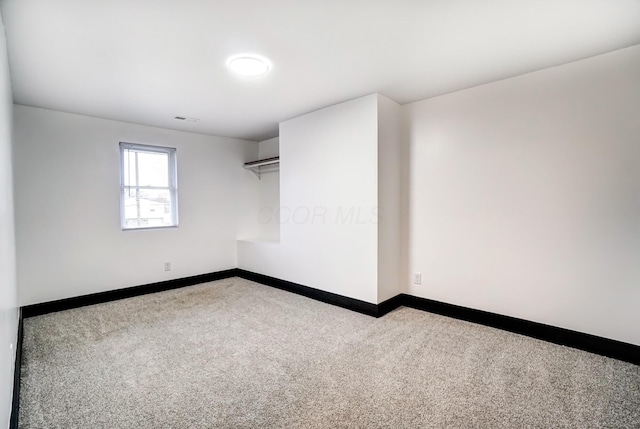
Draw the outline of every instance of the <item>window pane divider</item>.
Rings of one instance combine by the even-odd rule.
[[[133,189],[140,189],[159,190],[174,190],[178,188],[176,188],[168,186],[146,186],[126,185],[125,184],[121,185],[122,188]]]

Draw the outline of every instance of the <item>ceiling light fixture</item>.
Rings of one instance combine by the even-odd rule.
[[[266,73],[271,67],[270,62],[265,58],[254,55],[243,54],[231,57],[227,62],[227,66],[234,72],[243,76],[258,76]]]

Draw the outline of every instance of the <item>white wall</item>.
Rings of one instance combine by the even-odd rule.
[[[407,268],[403,265],[403,255],[401,239],[401,191],[400,172],[402,168],[402,157],[400,135],[400,105],[384,96],[378,95],[378,213],[378,302],[382,302],[403,292],[407,282],[402,280]]]
[[[259,142],[259,158],[262,159],[275,157],[279,156],[279,137],[275,137],[270,139]]]
[[[15,347],[17,335],[18,316],[17,305],[14,219],[12,165],[12,97],[6,48],[6,41],[3,22],[0,14],[0,427],[7,427],[10,417],[12,397],[15,356]]]
[[[279,167],[267,167],[260,175],[260,181],[256,178],[259,189],[259,211],[257,217],[259,224],[260,231],[258,239],[269,241],[279,241],[280,235],[280,225],[278,215],[280,203],[280,180]],[[271,139],[259,142],[259,159],[264,159],[279,156],[279,138],[277,137]]]
[[[640,119],[640,45],[624,50],[403,106],[410,148],[410,271],[422,271],[423,285],[409,285],[410,294],[563,327],[640,345]]]
[[[256,198],[252,173],[242,168],[242,163],[258,157],[257,143],[155,128],[17,105],[14,109],[16,216],[19,302],[24,305],[222,270],[236,267],[236,234],[250,226],[247,202]],[[177,147],[180,227],[171,229],[124,231],[120,230],[119,187],[119,141]],[[164,272],[164,261],[171,262],[173,271]]]
[[[377,303],[377,178],[378,174],[377,141],[377,95],[371,95],[316,111],[280,124],[280,203],[282,207],[279,243],[240,242],[238,263],[241,268],[372,303]]]

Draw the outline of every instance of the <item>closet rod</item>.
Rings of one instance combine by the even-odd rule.
[[[274,158],[269,158],[250,162],[244,163],[244,168],[249,169],[268,165],[277,164],[279,163],[279,157],[272,157]]]

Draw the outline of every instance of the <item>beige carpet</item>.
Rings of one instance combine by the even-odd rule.
[[[242,279],[234,278],[181,289],[26,319],[20,405],[20,428],[154,428],[602,428],[640,428],[640,370],[638,366],[490,328],[402,307],[379,320]]]

